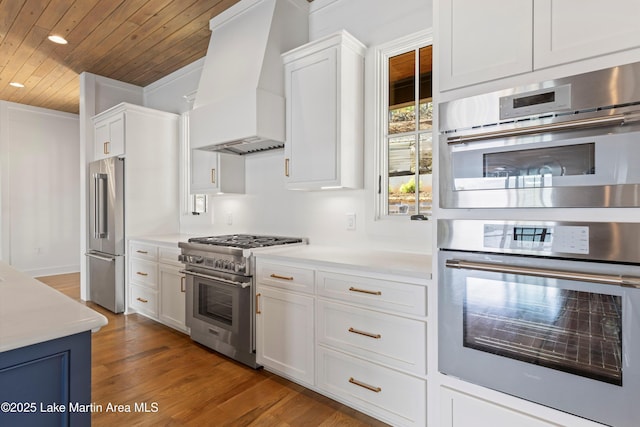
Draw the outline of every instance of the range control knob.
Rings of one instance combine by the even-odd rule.
[[[223,261],[220,259],[216,259],[214,265],[214,267],[218,269],[222,269],[223,267]]]
[[[188,257],[188,262],[192,264],[196,264],[203,263],[204,259],[204,257],[200,256],[191,255],[189,256]]]
[[[245,273],[246,265],[245,263],[236,263],[234,269],[236,273]]]

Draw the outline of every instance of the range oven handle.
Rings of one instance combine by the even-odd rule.
[[[243,288],[243,289],[248,287],[252,284],[249,282],[240,282],[222,278],[216,276],[199,273],[194,272],[187,270],[180,270],[180,273],[210,280],[214,280],[226,284],[234,286],[239,286]]]
[[[525,275],[556,279],[563,279],[596,283],[614,285],[625,287],[640,288],[640,277],[625,276],[593,273],[584,273],[571,271],[515,266],[510,265],[476,262],[454,259],[450,259],[445,262],[446,267],[451,268],[465,269],[501,273]]]
[[[452,145],[461,144],[495,138],[517,136],[522,136],[554,131],[564,131],[587,128],[607,126],[619,126],[640,120],[640,111],[625,113],[608,116],[584,119],[573,120],[564,122],[552,123],[513,129],[507,129],[490,132],[478,133],[460,136],[452,136],[447,139],[447,144]]]

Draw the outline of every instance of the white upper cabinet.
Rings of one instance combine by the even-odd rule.
[[[317,190],[324,188],[361,188],[363,184],[363,147],[364,71],[364,56],[367,48],[347,32],[342,31],[283,54],[285,69],[286,121],[285,162],[284,166],[285,182],[288,189]]]
[[[206,194],[233,193],[240,194],[245,192],[245,168],[244,159],[242,156],[220,153],[197,149],[191,149],[191,177],[190,194]]]
[[[94,120],[94,160],[98,160],[114,156],[120,156],[125,154],[125,115],[124,111],[118,111],[111,113],[97,116]]]
[[[441,0],[439,4],[440,90],[444,91],[534,71],[541,69],[640,47],[640,27],[637,23],[637,18],[640,14],[640,3],[636,0],[612,0],[605,4],[596,0],[485,0],[480,2],[473,0]],[[619,64],[611,63],[602,66],[614,66]]]
[[[640,46],[640,26],[637,21],[640,14],[640,2],[636,0],[610,0],[605,3],[598,0],[535,0],[534,17],[534,69],[542,68],[607,54]]]
[[[439,18],[440,26],[440,90],[447,90],[530,71],[532,67],[532,30],[533,0],[441,0]]]

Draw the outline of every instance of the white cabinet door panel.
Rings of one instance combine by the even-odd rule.
[[[534,14],[534,68],[537,69],[580,60],[607,54],[640,46],[640,26],[637,21],[640,14],[640,2],[636,0],[610,0],[605,3],[599,0],[536,0]]]
[[[447,90],[532,71],[533,0],[445,0],[440,2],[440,12],[439,17],[441,29],[440,54],[440,90]]]

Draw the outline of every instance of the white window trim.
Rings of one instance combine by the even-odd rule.
[[[388,197],[387,192],[389,190],[381,187],[388,169],[388,164],[386,152],[386,143],[388,123],[388,69],[387,65],[389,58],[419,47],[433,44],[433,32],[431,28],[408,35],[376,47],[374,53],[374,109],[373,132],[375,143],[375,170],[374,177],[375,181],[373,186],[374,192],[375,220],[407,221],[408,217],[386,214],[386,206]]]

